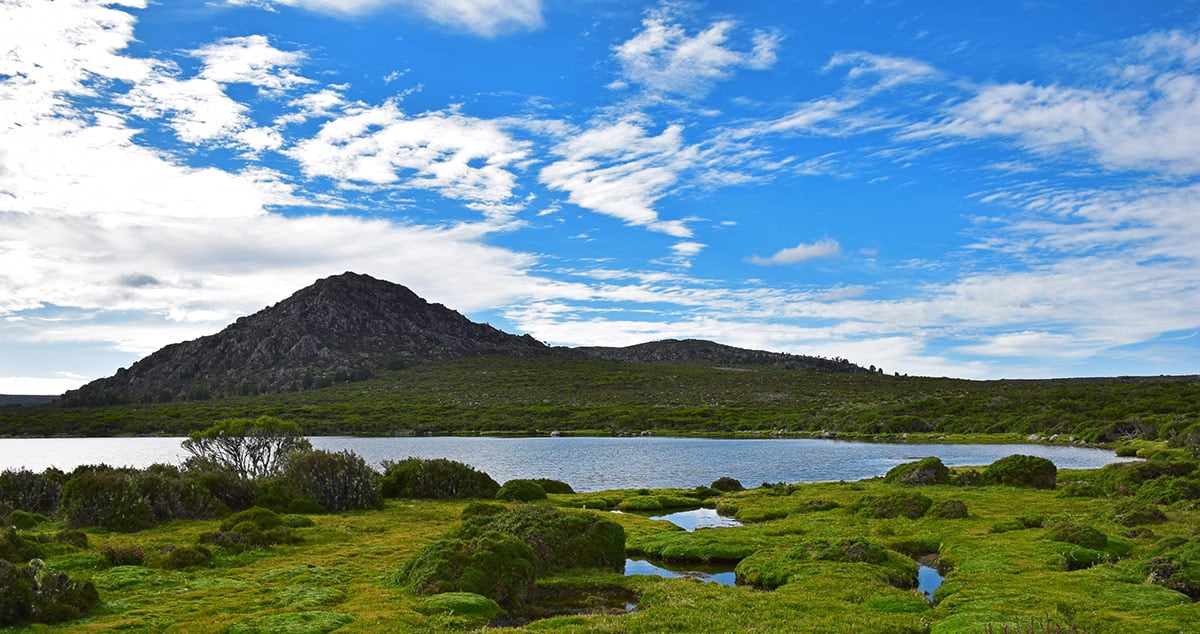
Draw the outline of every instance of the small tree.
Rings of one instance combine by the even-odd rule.
[[[300,428],[295,423],[261,415],[258,419],[236,418],[221,420],[206,430],[192,434],[182,442],[182,448],[193,456],[189,460],[212,464],[235,473],[243,478],[256,479],[277,475],[282,472],[290,455],[298,451],[311,451],[312,447],[309,441],[301,436]]]

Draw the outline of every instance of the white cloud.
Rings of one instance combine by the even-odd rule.
[[[46,376],[29,377],[25,376],[0,376],[0,394],[21,395],[43,395],[48,396],[59,395],[69,390],[77,388],[89,380],[90,378],[70,373],[64,372]]]
[[[653,10],[644,19],[639,33],[614,49],[615,56],[622,69],[624,80],[644,87],[652,93],[668,93],[692,97],[703,97],[720,81],[728,79],[736,69],[764,70],[776,63],[776,53],[780,40],[778,35],[760,31],[753,34],[750,50],[736,50],[728,46],[731,31],[737,26],[734,22],[725,20],[712,23],[708,28],[692,35],[665,10]]]
[[[199,77],[222,84],[241,83],[253,85],[263,89],[275,91],[287,90],[298,85],[315,83],[312,80],[298,75],[292,70],[306,58],[301,52],[279,50],[270,45],[267,38],[261,34],[252,36],[226,38],[191,53],[205,63]]]
[[[394,101],[380,106],[352,109],[349,113],[323,124],[316,136],[299,142],[285,152],[297,161],[308,178],[328,177],[346,186],[357,185],[377,186],[392,185],[421,189],[432,189],[444,196],[473,203],[488,211],[497,211],[513,196],[516,185],[514,170],[527,158],[528,146],[505,133],[497,123],[450,112],[432,112],[413,117],[403,113]]]
[[[226,0],[226,4],[270,8],[275,5],[292,6],[314,11],[354,18],[392,6],[413,10],[430,20],[453,28],[465,30],[484,37],[492,37],[518,30],[534,30],[543,27],[542,0]]]
[[[840,254],[841,250],[840,244],[835,240],[827,238],[809,244],[801,243],[794,247],[782,249],[769,257],[752,256],[746,260],[753,264],[764,265],[787,265],[815,259],[832,257]]]
[[[853,82],[861,79],[874,80],[868,88],[873,91],[886,90],[904,84],[928,81],[939,76],[939,72],[931,66],[918,60],[879,55],[863,51],[848,51],[835,54],[822,70],[827,72],[835,68],[848,67],[846,77]]]
[[[619,219],[628,224],[683,238],[691,237],[692,232],[681,220],[662,220],[653,205],[679,181],[680,173],[695,166],[699,158],[698,148],[684,144],[682,128],[676,125],[669,126],[656,136],[651,136],[643,127],[632,120],[625,120],[613,124],[601,125],[583,132],[555,147],[553,153],[563,158],[541,169],[539,180],[552,189],[569,192],[568,202]]]

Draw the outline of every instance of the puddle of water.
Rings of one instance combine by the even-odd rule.
[[[682,528],[689,533],[698,529],[732,527],[738,527],[744,525],[734,518],[719,515],[715,509],[701,508],[693,510],[684,511],[658,516],[654,516],[649,519],[668,521]]]
[[[918,589],[927,599],[932,605],[934,602],[933,594],[942,583],[944,578],[936,569],[925,565],[920,565],[918,569]]]
[[[652,575],[667,578],[691,578],[733,587],[736,583],[736,575],[731,567],[694,565],[680,566],[669,569],[660,564],[641,559],[627,559],[625,566],[625,575]]]

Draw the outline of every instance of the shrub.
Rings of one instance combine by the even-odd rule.
[[[1192,478],[1166,476],[1143,483],[1137,491],[1137,499],[1150,503],[1161,504],[1172,504],[1179,501],[1200,499],[1200,481]]]
[[[531,479],[531,481],[539,485],[548,494],[575,494],[574,490],[568,483],[558,480],[546,478]]]
[[[144,471],[111,468],[101,465],[93,467],[81,467],[74,472],[63,488],[62,512],[69,527],[99,526],[114,531],[130,532],[151,527],[158,523],[176,519],[204,519],[215,517],[223,506],[203,489],[185,482],[176,468],[163,465],[152,466]]]
[[[518,479],[507,481],[495,494],[495,498],[507,501],[533,501],[547,498],[546,492],[542,487],[532,480]]]
[[[202,546],[180,545],[182,546],[166,546],[162,550],[163,557],[161,561],[163,567],[171,569],[178,569],[205,566],[211,563],[213,554],[211,550]]]
[[[38,544],[22,537],[14,527],[0,529],[0,560],[15,562],[22,562],[42,556],[41,549]]]
[[[261,530],[269,530],[280,527],[283,523],[282,518],[272,510],[260,507],[254,507],[234,514],[225,519],[220,526],[221,531],[228,531],[239,525],[247,522],[252,524]]]
[[[711,483],[710,487],[718,491],[725,492],[732,492],[744,490],[744,487],[740,481],[731,477],[723,476]]]
[[[1053,462],[1047,459],[1034,456],[1022,455],[1012,455],[993,462],[984,472],[982,477],[983,483],[1027,488],[1052,489],[1056,486],[1057,469]]]
[[[50,518],[40,514],[27,512],[22,510],[15,510],[7,515],[7,525],[24,530],[32,529],[42,522],[49,521]]]
[[[943,484],[950,484],[951,478],[949,470],[938,457],[928,457],[918,461],[899,465],[888,471],[884,478],[884,482],[913,486]]]
[[[287,514],[280,517],[282,525],[291,528],[302,528],[313,527],[315,524],[312,519],[304,515],[292,514]]]
[[[928,513],[934,517],[945,519],[960,519],[968,517],[968,508],[964,502],[957,500],[947,500],[933,504]]]
[[[960,486],[977,486],[982,483],[983,477],[981,473],[974,469],[968,469],[953,473],[951,477],[953,485]]]
[[[325,513],[326,509],[311,498],[297,491],[294,485],[282,477],[278,477],[259,482],[260,493],[254,499],[253,506],[266,508],[279,513],[306,514],[318,514]]]
[[[1120,524],[1127,527],[1143,526],[1149,524],[1160,524],[1165,522],[1169,519],[1158,506],[1154,505],[1138,503],[1130,503],[1118,507],[1115,512],[1115,520]]]
[[[585,566],[621,570],[625,562],[624,530],[620,525],[592,514],[569,513],[541,505],[524,505],[502,512],[475,515],[407,562],[397,579],[421,595],[449,592],[471,592],[488,597],[505,606],[518,607],[523,603],[537,575],[556,568]]]
[[[258,479],[279,474],[293,454],[311,450],[310,442],[302,437],[299,427],[294,423],[267,416],[261,416],[256,419],[236,418],[219,421],[206,430],[194,433],[181,444],[183,449],[197,459],[209,464],[213,464],[242,478]]]
[[[180,472],[174,467],[163,465],[153,465],[142,472],[129,475],[140,495],[148,504],[155,523],[160,523],[178,519],[210,519],[216,517],[224,508],[223,504],[202,487],[184,480]]]
[[[201,535],[200,539],[202,543],[212,544],[236,552],[240,552],[280,544],[290,544],[302,541],[283,525],[283,520],[279,515],[268,509],[259,507],[252,508],[232,515],[223,521],[218,531]]]
[[[40,474],[24,469],[14,471],[6,469],[0,473],[0,508],[4,508],[48,515],[56,513],[60,504],[62,486],[60,482],[61,473],[48,470]]]
[[[866,517],[881,519],[889,519],[903,516],[913,520],[924,516],[933,503],[932,499],[918,493],[898,492],[879,496],[865,496],[850,509],[857,514]]]
[[[1103,549],[1108,543],[1108,537],[1091,526],[1071,524],[1062,524],[1053,528],[1047,536],[1049,540],[1075,544],[1088,549],[1097,550]]]
[[[447,499],[482,498],[487,499],[494,498],[500,486],[487,474],[476,470],[469,465],[445,459],[424,459],[411,457],[399,462],[384,462],[382,493],[384,497],[394,498]]]
[[[107,545],[101,549],[101,553],[106,563],[110,566],[140,566],[144,564],[145,560],[145,556],[143,550],[139,547],[135,546],[121,547],[115,547],[111,545]]]
[[[229,510],[234,511],[243,510],[252,506],[259,491],[254,481],[240,477],[235,473],[220,467],[214,463],[190,459],[185,464],[184,478],[189,483],[200,488],[219,501]]]
[[[348,451],[334,453],[319,450],[298,454],[291,459],[286,469],[284,478],[295,490],[310,498],[331,512],[359,509],[382,509],[381,485],[379,475],[358,455]]]
[[[506,506],[497,503],[479,502],[471,502],[465,507],[460,516],[460,518],[465,520],[478,517],[488,517],[502,513],[508,510]]]
[[[49,624],[78,619],[99,603],[99,597],[94,585],[89,582],[74,581],[66,575],[46,568],[40,560],[34,560],[27,564],[14,564],[0,559],[0,626],[12,626],[33,623],[44,623]]]
[[[65,544],[77,548],[87,548],[88,544],[88,535],[78,530],[67,529],[57,532],[54,536],[54,541],[58,543]]]

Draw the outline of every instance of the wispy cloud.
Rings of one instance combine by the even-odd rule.
[[[390,7],[397,7],[415,11],[426,18],[437,23],[485,37],[495,37],[512,31],[537,29],[543,27],[542,0],[226,0],[226,4],[238,6],[254,6],[271,9],[275,6],[291,6],[346,17],[358,17]]]
[[[769,257],[753,256],[746,258],[748,262],[759,265],[789,265],[815,259],[834,257],[841,253],[841,247],[838,241],[826,238],[809,244],[801,243],[794,247],[782,249]]]
[[[678,95],[688,97],[703,97],[719,82],[728,78],[738,69],[763,70],[775,64],[781,36],[762,30],[751,33],[749,48],[741,50],[730,47],[729,40],[737,26],[735,22],[727,20],[716,21],[698,32],[690,33],[669,9],[660,8],[647,12],[640,32],[614,49],[615,57],[621,67],[624,82],[636,84],[653,93]]]

